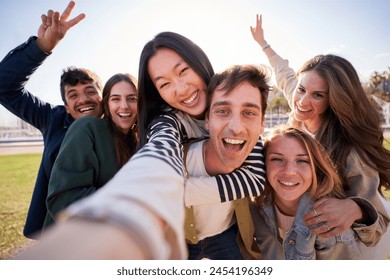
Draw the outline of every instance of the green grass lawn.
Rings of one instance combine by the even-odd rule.
[[[389,151],[390,149],[390,138],[389,138],[385,139],[384,143],[385,141],[384,145]]]
[[[23,154],[19,155],[4,155],[0,156],[0,195],[1,193],[0,206],[0,259],[4,259],[11,253],[16,251],[28,241],[23,235],[23,229],[28,208],[41,158],[41,154]]]

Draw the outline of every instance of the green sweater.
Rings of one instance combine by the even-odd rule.
[[[109,126],[109,121],[106,119],[100,119],[93,117],[82,117],[74,122],[70,127],[64,139],[56,160],[54,164],[48,188],[48,195],[46,201],[48,211],[44,223],[45,228],[54,222],[56,214],[74,202],[93,193],[111,179],[118,170],[115,153],[114,142]]]

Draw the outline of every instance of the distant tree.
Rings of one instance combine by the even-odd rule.
[[[287,99],[284,97],[283,93],[279,92],[278,90],[274,88],[274,93],[273,97],[268,106],[267,111],[270,111],[271,114],[277,114],[278,118],[280,114],[285,114],[285,113],[290,111],[290,110]]]
[[[390,66],[389,68],[381,73],[377,71],[373,72],[373,73],[370,77],[368,84],[366,86],[367,91],[371,94],[387,102],[390,102]]]

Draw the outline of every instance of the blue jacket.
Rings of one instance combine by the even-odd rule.
[[[36,37],[30,37],[28,41],[21,45],[10,51],[0,63],[0,104],[12,113],[23,120],[40,130],[43,136],[44,144],[44,149],[26,221],[24,229],[24,236],[31,238],[33,234],[40,233],[47,211],[45,202],[47,194],[49,180],[53,165],[58,153],[61,144],[69,126],[74,120],[67,112],[63,105],[59,106],[50,104],[40,99],[29,92],[24,88],[30,77],[49,55],[38,48],[35,42]]]

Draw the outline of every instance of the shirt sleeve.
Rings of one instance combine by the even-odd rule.
[[[289,104],[289,107],[292,108],[293,106],[293,94],[298,83],[298,79],[297,79],[295,71],[289,66],[289,62],[276,54],[269,59],[272,68],[275,74],[277,86],[283,93]]]
[[[389,214],[384,203],[390,203],[384,200],[379,191],[379,173],[373,168],[363,162],[358,155],[355,150],[352,150],[350,154],[347,158],[347,170],[346,175],[349,187],[349,188],[346,192],[348,197],[350,197],[354,199],[366,214],[370,216],[376,216],[368,206],[372,205],[377,212],[378,218],[370,227],[369,232],[364,227],[360,231],[359,238],[364,234],[365,237],[362,241],[368,244],[375,244],[386,231],[390,220]],[[366,199],[369,203],[363,203]],[[355,225],[354,229],[359,232]],[[356,198],[362,198],[359,200]],[[367,223],[364,220],[363,223]],[[374,235],[372,232],[374,229]]]
[[[151,123],[148,135],[148,143],[141,148],[132,158],[147,157],[151,157],[159,159],[172,167],[176,173],[184,177],[183,152],[183,148],[182,144],[184,140],[185,130],[177,118],[174,114],[167,113],[157,118]]]
[[[88,122],[93,120],[89,118],[78,120],[71,125],[62,143],[59,153],[53,166],[52,172],[48,187],[48,196],[46,200],[49,215],[54,219],[57,213],[65,208],[72,203],[95,192],[99,186],[98,178],[101,172],[100,168],[102,163],[97,154],[96,150],[108,149],[112,151],[109,147],[96,147],[100,145],[96,142],[96,137]],[[108,131],[108,127],[103,127]]]
[[[29,40],[10,51],[0,63],[0,104],[13,114],[40,130],[45,135],[50,118],[51,110],[54,106],[42,100],[25,89],[25,86],[31,76],[49,55],[39,49],[35,42],[36,37],[30,37]]]

